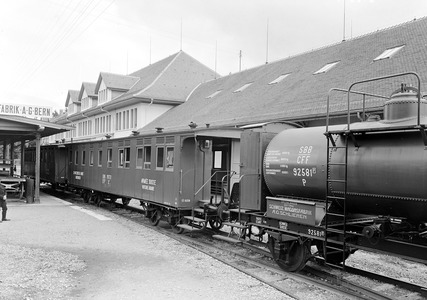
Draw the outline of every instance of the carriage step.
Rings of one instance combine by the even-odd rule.
[[[212,205],[208,205],[207,208],[211,210],[216,210],[214,211],[218,210],[218,207]]]
[[[222,240],[225,241],[236,244],[239,243],[243,243],[243,241],[242,240],[238,240],[234,238],[229,237],[220,235],[213,235],[212,237],[216,239]]]
[[[182,224],[177,224],[176,227],[182,228],[188,231],[200,231],[201,229],[201,228],[190,226],[192,225]]]
[[[241,228],[239,229],[244,229],[248,228],[248,226],[237,223],[225,222],[221,223],[224,225],[226,225],[232,227]]]
[[[203,214],[204,213],[204,209],[202,208],[194,208],[193,211],[199,213]]]
[[[191,221],[200,223],[202,222],[206,222],[206,220],[204,219],[199,218],[192,216],[184,216],[185,219],[191,220]]]

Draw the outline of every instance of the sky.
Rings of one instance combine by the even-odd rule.
[[[82,82],[96,82],[101,71],[126,75],[176,53],[181,50],[221,75],[226,75],[333,44],[382,29],[427,16],[427,0],[421,0],[36,0],[1,0],[0,19],[0,104],[19,104],[48,106],[57,110],[64,109],[68,90],[80,90]]]

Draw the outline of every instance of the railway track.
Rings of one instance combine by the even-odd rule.
[[[422,287],[376,274],[369,274],[368,272],[353,268],[346,268],[346,273],[339,270],[332,270],[313,263],[308,265],[300,273],[287,273],[280,269],[271,258],[270,252],[246,241],[241,247],[225,242],[212,239],[211,232],[207,234],[200,232],[178,235],[172,232],[169,225],[164,224],[154,227],[143,214],[143,210],[134,206],[124,206],[120,203],[110,204],[106,203],[101,206],[115,214],[138,223],[196,249],[244,273],[257,279],[261,282],[278,290],[291,299],[395,299],[399,298],[412,299],[426,299],[427,291]],[[70,194],[65,194],[55,191],[55,195],[66,200],[70,200],[77,204],[87,206],[77,196]],[[375,286],[388,284],[389,288],[381,288],[380,291],[366,287],[366,280],[376,281]],[[354,276],[359,276],[356,280]]]

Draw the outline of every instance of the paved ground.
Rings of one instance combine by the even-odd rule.
[[[70,283],[58,285],[60,299],[193,299],[197,298],[214,299],[285,299],[284,295],[237,271],[209,257],[140,225],[93,206],[89,206],[85,209],[48,195],[41,194],[41,204],[26,204],[20,201],[9,201],[8,217],[12,221],[0,223],[0,245],[18,246],[20,250],[30,249],[28,253],[41,250],[48,255],[53,251],[73,255],[78,258],[68,264],[83,263],[85,268],[67,279]],[[11,266],[6,270],[0,270],[1,277],[8,271],[18,273],[23,271],[23,276],[27,275],[24,270],[10,270]],[[42,291],[23,299],[44,299]],[[5,266],[10,256],[4,255],[2,259]],[[0,299],[7,299],[2,296],[2,282],[0,278]],[[52,254],[52,261],[48,262],[49,267],[57,262]],[[14,288],[25,288],[25,285],[15,284]],[[45,261],[42,266],[38,265],[33,270],[47,266]],[[55,278],[49,278],[51,284],[55,285]]]

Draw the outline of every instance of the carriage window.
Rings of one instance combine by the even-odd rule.
[[[126,147],[124,150],[124,166],[125,168],[129,168],[130,166],[130,147]]]
[[[101,167],[102,167],[102,150],[99,150],[98,153],[98,166]]]
[[[151,169],[151,146],[144,146],[144,169]]]
[[[79,161],[78,160],[78,150],[76,150],[75,153],[75,165],[78,165]]]
[[[82,153],[82,165],[85,165],[85,150],[83,150]]]
[[[69,152],[69,161],[68,159],[69,164],[72,164],[73,160],[72,159],[72,153],[74,152],[70,151]]]
[[[124,165],[124,149],[119,149],[118,152],[118,167],[123,167]]]
[[[170,146],[169,146],[167,147],[166,148],[166,166],[166,170],[171,171],[173,171],[174,157],[174,147]]]
[[[217,169],[221,169],[222,165],[222,151],[214,151],[214,168]]]
[[[112,149],[110,148],[111,149],[107,149],[107,167],[111,168],[112,166]]]
[[[142,168],[143,164],[143,148],[137,148],[136,166],[136,168]]]
[[[93,166],[94,162],[94,155],[93,150],[90,150],[89,157],[89,165],[92,166]]]
[[[164,147],[157,147],[156,165],[156,169],[161,170],[163,170],[164,164]]]

